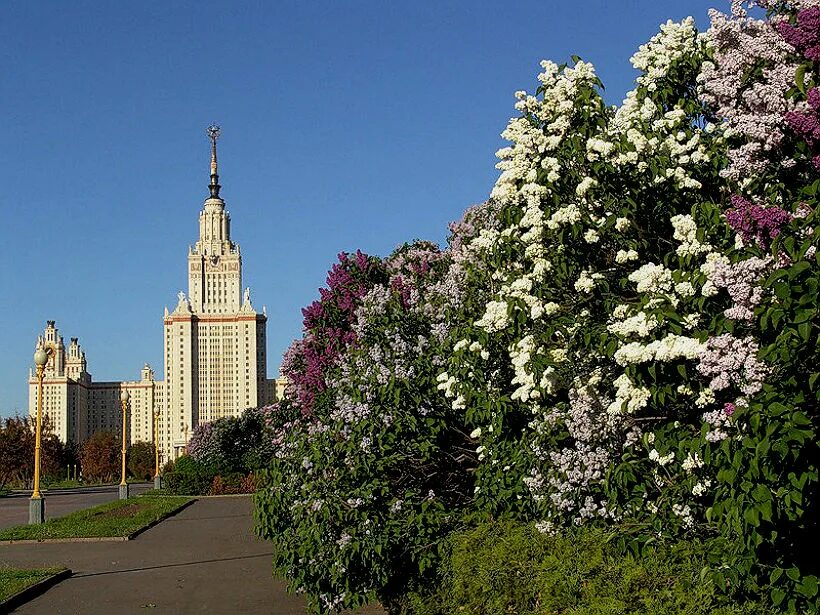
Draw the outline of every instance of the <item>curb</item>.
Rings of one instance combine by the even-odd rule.
[[[195,503],[198,499],[193,498],[165,516],[150,523],[136,530],[124,538],[124,540],[132,540],[142,533],[171,517],[176,515],[183,510]]]
[[[178,497],[191,497],[197,499],[227,498],[238,497],[251,497],[255,495],[255,493],[243,493],[241,494],[206,495],[199,495],[193,496],[169,494],[140,494],[135,497],[165,498]]]
[[[113,542],[124,542],[135,539],[138,535],[150,529],[165,520],[177,514],[197,501],[197,498],[193,498],[168,514],[136,530],[130,534],[125,536],[105,537],[87,537],[63,538],[28,539],[0,541],[0,548],[4,545],[20,545],[43,544],[78,543]]]
[[[6,540],[0,541],[0,546],[5,545],[21,545],[42,544],[47,543],[51,544],[72,543],[118,542],[123,542],[129,540],[129,536],[122,536],[118,537],[87,537],[65,538],[28,539],[10,540]]]
[[[21,590],[4,601],[0,602],[0,614],[10,613],[23,604],[37,597],[46,592],[49,588],[72,575],[72,570],[65,569]]]

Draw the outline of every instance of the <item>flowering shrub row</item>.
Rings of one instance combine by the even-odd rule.
[[[551,534],[571,525],[597,524],[617,527],[625,547],[681,536],[713,538],[712,583],[733,595],[767,592],[773,604],[793,611],[818,608],[818,567],[807,546],[816,538],[818,277],[816,216],[820,93],[817,89],[820,1],[756,2],[766,17],[754,17],[736,0],[729,14],[711,12],[711,29],[699,34],[692,19],[667,24],[631,58],[638,80],[620,107],[606,106],[593,66],[578,59],[566,66],[544,61],[535,93],[516,92],[517,115],[502,134],[511,144],[498,152],[500,176],[487,203],[471,210],[453,228],[447,250],[421,242],[403,246],[387,259],[342,255],[317,303],[305,310],[305,334],[287,353],[284,370],[292,384],[286,399],[268,414],[277,454],[258,500],[260,533],[276,542],[276,564],[320,611],[333,611],[379,598],[386,604],[430,580],[444,537],[474,515],[516,516]]]

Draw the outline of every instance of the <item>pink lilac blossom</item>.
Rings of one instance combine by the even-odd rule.
[[[213,424],[209,422],[207,423],[201,423],[193,429],[187,448],[187,452],[197,461],[201,461],[207,456],[209,448],[212,444],[213,432]]]
[[[606,501],[596,489],[624,447],[640,437],[640,429],[627,424],[624,415],[614,415],[606,411],[610,400],[602,400],[592,391],[585,389],[569,391],[570,402],[566,413],[556,409],[543,415],[539,432],[551,432],[562,418],[572,444],[556,450],[543,446],[536,440],[531,447],[541,467],[532,468],[529,476],[524,481],[535,501],[548,500],[557,511],[573,516],[573,523],[580,524],[592,518],[613,518],[614,512]]]
[[[716,262],[713,275],[713,283],[720,288],[726,288],[733,301],[733,306],[723,311],[726,317],[735,320],[753,321],[754,317],[754,309],[761,301],[764,292],[759,281],[771,267],[773,261],[771,256],[765,258],[753,257],[734,263],[729,263],[723,259]]]
[[[455,252],[461,252],[471,240],[477,236],[481,230],[498,230],[502,227],[498,216],[503,207],[500,201],[490,200],[483,203],[472,206],[465,211],[461,219],[450,223],[449,228],[451,235],[449,242],[450,248]]]
[[[698,372],[707,377],[711,378],[709,388],[716,392],[724,390],[733,385],[739,388],[744,395],[752,395],[760,391],[768,373],[768,369],[758,358],[758,344],[751,335],[741,339],[727,333],[707,340],[706,349],[701,355],[697,367]],[[725,417],[726,413],[720,409],[721,414]]]
[[[711,25],[710,32],[714,47],[714,63],[705,63],[701,76],[701,99],[719,116],[726,119],[727,136],[737,136],[740,140],[728,150],[729,165],[720,173],[725,177],[737,181],[763,173],[773,162],[788,167],[794,163],[781,152],[781,144],[785,135],[785,114],[794,109],[795,103],[786,97],[786,92],[793,86],[796,63],[792,60],[794,48],[786,42],[771,21],[750,18],[743,7],[744,2],[733,2],[731,16],[715,10],[710,10]],[[754,79],[748,79],[761,65],[760,76]]]
[[[784,210],[776,206],[762,207],[738,195],[732,195],[731,200],[732,208],[725,213],[726,222],[739,234],[746,243],[753,240],[763,249],[768,249],[770,241],[779,235],[783,226],[791,222],[792,216]]]
[[[710,426],[710,430],[706,434],[705,439],[709,442],[715,443],[723,440],[730,436],[728,429],[731,425],[730,415],[719,409],[713,411],[707,412],[702,415],[702,419]]]

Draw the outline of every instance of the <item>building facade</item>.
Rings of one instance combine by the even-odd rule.
[[[94,382],[77,338],[72,338],[67,350],[54,321],[49,321],[35,347],[52,349],[44,376],[43,409],[60,440],[80,443],[98,431],[120,431],[122,422],[120,395],[125,388],[130,394],[127,422],[129,442],[153,441],[156,413],[157,439],[163,460],[174,459],[184,450],[195,426],[224,417],[239,415],[244,409],[273,403],[281,394],[285,382],[267,378],[266,341],[267,316],[252,306],[249,287],[242,290],[242,260],[239,245],[231,240],[231,219],[220,193],[216,144],[220,129],[214,126],[208,129],[211,145],[209,194],[199,215],[199,239],[187,250],[188,293],[179,292],[176,307],[170,312],[166,306],[163,320],[164,338],[164,380],[157,380],[151,367],[145,363],[138,380],[121,382]],[[36,416],[38,388],[34,369],[29,370],[29,413]]]

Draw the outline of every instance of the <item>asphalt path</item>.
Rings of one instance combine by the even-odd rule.
[[[13,612],[23,615],[44,614],[57,615],[144,614],[161,615],[202,613],[213,614],[280,615],[303,614],[306,610],[304,597],[288,594],[285,581],[272,577],[272,546],[253,535],[252,500],[248,497],[220,497],[201,499],[132,540],[125,542],[18,545],[0,545],[0,566],[34,567],[61,564],[72,569],[73,575]],[[361,615],[383,615],[381,608],[374,607],[356,611]]]
[[[46,519],[50,519],[63,516],[74,511],[91,507],[118,499],[118,485],[107,485],[69,489],[44,490]],[[30,492],[16,492],[11,495],[4,497],[0,497],[0,529],[28,523]],[[153,488],[153,482],[129,484],[129,495],[135,495]]]

